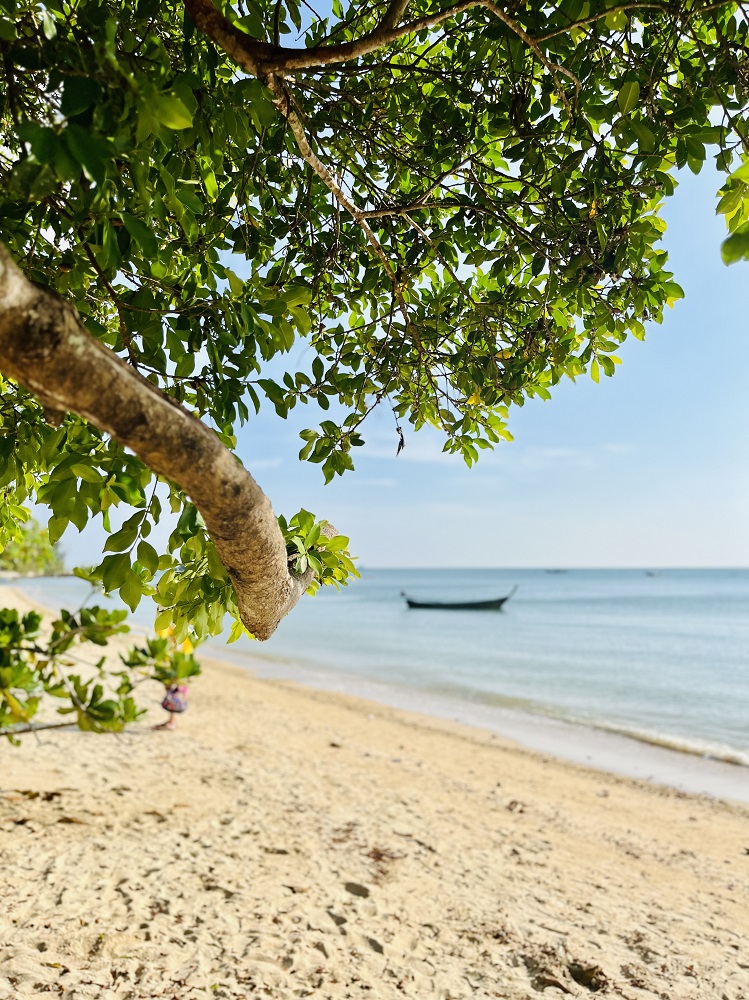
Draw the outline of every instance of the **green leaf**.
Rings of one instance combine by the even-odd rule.
[[[158,252],[158,242],[152,230],[142,221],[126,212],[121,212],[120,216],[126,229],[142,249],[147,258],[151,259],[155,258]]]
[[[166,630],[171,627],[173,615],[171,609],[164,609],[157,614],[154,623],[154,627],[157,632]]]
[[[57,134],[53,128],[29,122],[23,125],[19,130],[22,139],[30,144],[32,153],[39,163],[48,164],[53,161],[59,142]]]
[[[347,536],[340,535],[325,539],[325,548],[333,552],[339,552],[348,548],[350,540]]]
[[[127,573],[130,569],[130,557],[128,553],[121,553],[123,554],[105,556],[100,566],[101,577],[105,591],[109,592],[119,589],[125,579]]]
[[[749,185],[749,162],[745,162],[740,168],[731,173],[731,179],[737,180]]]
[[[93,141],[91,135],[84,129],[77,125],[70,124],[63,134],[68,150],[92,181],[99,185],[103,183],[106,175],[106,163],[101,153],[99,145]]]
[[[49,540],[52,545],[56,544],[62,536],[66,529],[69,522],[69,518],[61,516],[62,517],[50,517],[48,521],[47,527],[49,535]]]
[[[140,525],[141,515],[137,515],[124,524],[122,528],[108,537],[104,546],[104,551],[115,552],[119,552],[130,548],[138,537],[140,532]]]
[[[62,97],[60,104],[60,110],[65,117],[70,117],[78,114],[96,103],[101,94],[101,89],[98,83],[89,77],[66,77],[63,83]]]
[[[237,620],[233,624],[227,640],[227,644],[235,642],[244,634],[249,634],[241,621]]]
[[[629,80],[623,84],[618,93],[617,98],[618,105],[622,115],[626,115],[634,109],[638,102],[640,94],[640,83],[636,80]]]
[[[244,290],[244,283],[231,269],[227,268],[226,273],[232,293],[236,296],[241,295]]]
[[[42,14],[43,33],[48,40],[51,40],[55,38],[57,34],[57,28],[55,18],[45,9]]]
[[[749,260],[749,225],[745,224],[743,226],[724,241],[721,247],[721,253],[724,264],[729,265],[743,259]]]
[[[137,556],[138,562],[148,570],[152,574],[157,573],[159,562],[159,556],[155,548],[149,543],[142,539],[137,546]]]
[[[667,296],[666,302],[669,307],[673,307],[674,303],[678,300],[684,298],[684,292],[682,288],[678,283],[669,280],[664,283],[663,288]]]
[[[142,583],[140,579],[132,569],[128,569],[119,591],[121,599],[127,604],[131,611],[135,611],[140,601],[143,594]]]
[[[154,118],[163,125],[172,130],[180,130],[192,127],[192,114],[180,98],[173,94],[166,94],[155,95],[149,107]]]

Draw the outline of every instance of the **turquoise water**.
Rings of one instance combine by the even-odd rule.
[[[401,694],[448,697],[455,704],[493,706],[574,722],[689,752],[749,764],[749,570],[662,570],[651,576],[642,570],[574,570],[550,573],[539,570],[362,570],[362,579],[340,593],[327,589],[313,599],[305,598],[267,643],[208,644],[212,653],[260,670],[267,676],[325,683],[355,693],[371,681],[397,704]],[[508,593],[514,584],[519,589],[501,612],[409,610],[400,596],[401,590],[418,599],[468,600],[495,597]],[[44,603],[71,604],[86,591],[78,580],[25,581],[24,588]]]

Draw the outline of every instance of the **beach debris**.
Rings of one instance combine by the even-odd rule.
[[[344,885],[345,890],[351,894],[363,898],[368,898],[370,894],[370,891],[367,887],[355,882],[346,882]]]
[[[393,862],[401,859],[406,855],[395,852],[387,848],[373,847],[365,852],[367,857],[371,859],[374,863],[374,881],[378,883],[382,881],[387,875]]]
[[[333,830],[330,838],[332,843],[337,844],[345,843],[353,837],[357,827],[357,823],[353,821],[350,821],[340,827],[338,827]]]
[[[587,965],[581,964],[573,961],[569,963],[568,968],[569,973],[573,980],[586,988],[592,992],[596,992],[608,985],[608,980],[598,964]]]
[[[417,838],[412,833],[405,833],[394,831],[394,835],[408,839],[419,846],[432,853],[437,853],[436,848],[429,844]]]

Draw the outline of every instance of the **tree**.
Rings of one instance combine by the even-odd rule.
[[[57,575],[63,572],[63,560],[58,548],[50,543],[47,531],[38,524],[33,518],[23,525],[19,536],[15,537],[0,553],[0,571],[29,575]]]
[[[333,1],[331,14],[316,15],[300,0],[240,0],[221,9],[210,0],[115,2],[111,0],[1,0],[2,138],[0,145],[0,356],[0,484],[5,500],[1,530],[10,539],[29,496],[50,508],[50,539],[99,516],[109,530],[112,506],[133,510],[110,534],[101,563],[87,574],[134,608],[144,593],[154,596],[176,635],[217,633],[227,611],[256,638],[266,638],[309,586],[344,581],[352,569],[343,537],[305,511],[284,522],[233,453],[235,427],[269,404],[283,419],[294,406],[311,403],[330,413],[302,435],[301,459],[319,463],[327,480],[351,468],[367,414],[378,404],[393,408],[395,435],[402,421],[441,428],[447,449],[474,463],[480,451],[508,438],[508,407],[548,392],[563,377],[613,375],[618,345],[682,295],[657,244],[664,228],[659,212],[681,166],[699,172],[709,155],[727,176],[719,207],[730,223],[724,258],[749,257],[748,138],[749,57],[746,14],[740,3],[567,0],[546,4],[485,0]],[[178,523],[163,554],[146,540],[162,512],[156,481],[166,482]],[[274,376],[267,367],[302,337],[315,349],[310,369]],[[303,44],[281,44],[295,30]]]

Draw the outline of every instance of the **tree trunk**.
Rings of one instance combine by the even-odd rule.
[[[196,505],[235,588],[242,622],[257,639],[268,638],[310,585],[311,573],[298,578],[290,576],[284,540],[267,496],[231,452],[222,445],[215,433],[169,396],[159,390],[86,331],[75,309],[57,296],[30,283],[0,243],[0,371],[33,392],[44,406],[56,411],[75,412],[134,452],[154,473],[176,483]]]

